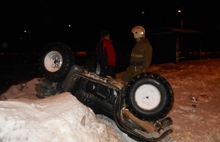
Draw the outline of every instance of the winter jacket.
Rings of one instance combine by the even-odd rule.
[[[102,63],[100,64],[103,64],[103,66],[110,66],[115,67],[116,63],[116,56],[114,48],[112,44],[111,40],[107,40],[101,37],[99,43],[98,41],[97,48],[96,46],[98,60]]]
[[[130,60],[131,64],[134,63],[140,63],[142,67],[143,71],[147,71],[147,69],[148,69],[151,62],[152,56],[152,47],[148,39],[146,38],[141,38],[141,40],[137,42],[132,50],[131,54],[131,58]]]
[[[152,47],[150,43],[147,38],[141,38],[141,40],[137,42],[132,50],[131,54],[130,65],[122,76],[122,80],[127,82],[135,76],[143,72],[146,72],[148,69],[151,62],[152,56]]]

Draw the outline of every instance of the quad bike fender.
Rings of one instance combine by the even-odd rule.
[[[142,120],[133,115],[132,113],[127,110],[125,112],[124,106],[125,108],[125,100],[121,95],[120,97],[121,93],[116,99],[114,107],[114,120],[119,129],[133,139],[138,141],[139,142],[156,142],[160,141],[166,137],[168,135],[174,131],[171,129],[169,129],[165,131],[160,135],[156,137],[153,135],[150,134],[155,132],[158,133],[160,133],[157,125],[153,125],[151,122]],[[124,116],[126,113],[130,115],[129,119],[140,126],[144,129],[145,128],[147,135],[144,134],[139,131],[139,128],[136,129],[136,128],[129,126],[129,124],[125,121]],[[171,118],[167,117],[168,118],[164,118],[164,122],[166,122],[167,124],[164,123],[164,127],[165,125],[169,126],[172,122]],[[124,110],[124,114],[123,112]]]

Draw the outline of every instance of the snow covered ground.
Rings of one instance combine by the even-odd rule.
[[[52,141],[55,142],[65,141],[78,142],[82,141],[97,142],[130,142],[134,141],[125,134],[121,132],[111,120],[101,115],[95,115],[91,109],[80,103],[74,96],[67,92],[51,97],[44,99],[40,99],[36,98],[34,88],[39,79],[34,78],[28,82],[12,85],[8,90],[1,94],[0,109],[1,109],[0,124],[0,140],[5,142],[9,141],[11,142],[28,141],[33,142],[37,141],[46,142]],[[173,122],[171,126],[174,132],[167,136],[167,141],[180,142],[220,142],[220,59],[205,59],[203,60],[186,61],[175,64],[171,63],[150,66],[149,71],[157,73],[165,77],[172,87],[174,92],[174,104],[172,109],[168,115],[172,118]],[[120,73],[116,75],[119,78],[124,73]]]

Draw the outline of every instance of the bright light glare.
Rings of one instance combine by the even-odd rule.
[[[178,10],[178,13],[181,13],[181,10]]]

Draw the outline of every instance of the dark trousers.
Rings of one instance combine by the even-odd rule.
[[[116,77],[115,67],[111,66],[106,66],[103,70],[103,75],[105,76],[109,76],[113,78],[117,78]]]

